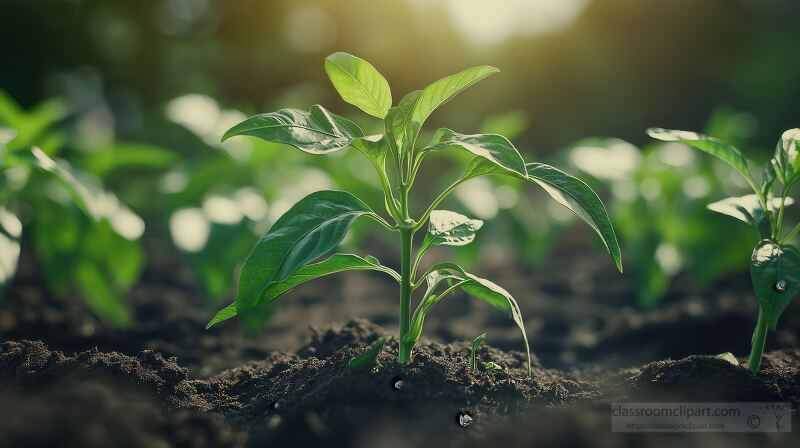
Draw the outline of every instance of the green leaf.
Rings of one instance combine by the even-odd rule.
[[[620,248],[613,228],[603,203],[592,189],[582,181],[551,166],[538,163],[530,163],[526,165],[529,180],[537,183],[555,200],[572,211],[596,231],[605,245],[610,255],[620,272],[623,271]]]
[[[707,209],[735,218],[753,226],[759,233],[760,237],[768,239],[771,233],[770,223],[760,204],[757,194],[743,195],[745,196],[727,198],[707,205]],[[771,206],[775,209],[779,208],[781,204],[781,198],[771,198]],[[793,198],[787,197],[785,203],[787,206],[794,203]]]
[[[783,185],[790,186],[800,178],[800,129],[795,128],[785,131],[782,135],[777,145],[773,161],[776,175]]]
[[[619,271],[623,272],[620,248],[610,220],[603,204],[597,195],[589,186],[579,179],[548,165],[539,163],[526,163],[527,176],[523,177],[513,172],[507,171],[484,159],[476,157],[470,163],[466,169],[462,179],[468,179],[484,175],[499,174],[510,174],[538,184],[555,200],[572,211],[580,218],[593,228],[601,238]]]
[[[476,353],[478,349],[485,339],[487,334],[485,332],[474,339],[471,344],[470,356],[469,365],[469,370],[473,372],[477,369],[476,357]]]
[[[367,114],[380,118],[384,118],[392,105],[392,99],[389,85],[385,78],[368,62],[362,59],[344,52],[337,52],[327,57],[325,63],[325,69],[332,83],[344,101],[359,108]]]
[[[468,281],[460,286],[468,294],[487,302],[494,307],[502,311],[507,312],[517,325],[522,335],[528,362],[527,363],[527,368],[529,375],[531,372],[531,360],[530,349],[521,311],[515,299],[503,288],[490,281],[462,271]]]
[[[512,318],[522,334],[528,361],[527,368],[529,375],[531,371],[531,360],[530,349],[520,309],[516,301],[509,292],[489,280],[478,277],[465,271],[459,266],[453,263],[438,263],[432,268],[428,279],[429,287],[426,294],[430,294],[442,280],[455,279],[457,285],[468,294],[474,297],[487,302],[494,307],[505,312]],[[431,307],[443,297],[431,295],[423,300],[417,310],[423,315],[417,319],[418,313],[414,312],[414,320],[422,321]],[[455,272],[456,276],[446,275],[447,271]],[[435,275],[433,279],[429,277]]]
[[[382,336],[364,352],[352,358],[348,363],[348,370],[353,373],[357,373],[373,366],[377,357],[385,343],[385,338]]]
[[[458,213],[442,210],[435,210],[430,213],[428,230],[420,250],[426,250],[429,246],[434,245],[463,246],[468,244],[474,240],[476,232],[483,226],[483,221],[475,219],[471,219]]]
[[[438,151],[453,148],[461,148],[492,163],[501,168],[524,177],[526,176],[526,169],[524,160],[518,151],[510,141],[501,135],[491,134],[482,134],[466,135],[457,133],[449,129],[441,128],[434,134],[433,142],[422,151]]]
[[[267,302],[271,302],[289,292],[297,286],[308,281],[330,274],[351,270],[373,270],[386,273],[399,282],[401,276],[392,269],[382,265],[375,257],[368,256],[364,257],[351,254],[335,254],[321,262],[305,265],[286,280],[269,284],[254,306]],[[218,312],[207,325],[206,329],[218,323],[236,316],[238,312],[235,301]]]
[[[313,154],[327,154],[346,148],[355,139],[364,135],[360,128],[354,123],[332,113],[318,105],[310,107],[308,112],[295,109],[283,109],[276,112],[262,114],[251,117],[231,128],[223,135],[222,142],[236,135],[247,135],[273,142],[291,145],[305,152]]]
[[[326,190],[312,193],[301,200],[275,222],[268,232],[259,240],[244,263],[240,277],[237,299],[238,311],[254,306],[271,283],[285,281],[306,264],[334,249],[341,241],[355,220],[360,216],[369,215],[377,216],[358,198],[347,192]]]
[[[38,147],[33,147],[28,151],[19,151],[13,155],[12,163],[20,163],[38,168],[40,170],[50,174],[62,184],[69,192],[76,204],[86,213],[95,219],[102,217],[104,193],[97,185],[79,180],[70,168],[64,164],[54,160]]]
[[[387,140],[381,135],[372,135],[359,138],[352,141],[351,146],[365,155],[373,164],[378,169],[385,170],[385,162],[388,148],[387,145]]]
[[[3,292],[15,275],[21,250],[20,241],[22,233],[22,224],[18,218],[12,212],[1,206],[0,207],[0,299],[2,299]]]
[[[751,257],[751,279],[762,310],[764,314],[770,329],[775,330],[778,320],[783,312],[794,297],[800,290],[800,253],[795,246],[787,245],[780,245],[770,240],[762,240],[756,246]],[[780,286],[779,282],[786,282]]]
[[[670,130],[659,128],[650,128],[647,132],[650,137],[664,141],[680,142],[710,154],[724,161],[732,166],[750,182],[752,182],[747,160],[737,148],[717,139],[693,132],[676,130]]]
[[[234,302],[218,311],[208,323],[205,328],[207,330],[218,323],[219,323],[237,316],[237,304],[238,303]]]
[[[410,154],[419,128],[411,125],[412,114],[417,101],[422,93],[421,89],[410,93],[405,96],[396,107],[391,108],[385,119],[384,125],[385,129],[385,133],[394,143],[399,155],[402,157],[406,154]]]
[[[499,72],[499,69],[489,66],[478,66],[463,71],[436,81],[425,88],[416,100],[411,117],[411,123],[416,128],[415,136],[426,120],[434,110],[448,102],[460,92],[492,74]]]

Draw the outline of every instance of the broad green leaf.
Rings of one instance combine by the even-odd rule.
[[[551,166],[539,163],[526,163],[527,176],[524,177],[500,168],[484,159],[477,157],[470,162],[462,178],[467,179],[485,175],[498,174],[510,174],[538,184],[555,200],[569,209],[596,231],[605,245],[611,257],[620,272],[623,270],[622,265],[620,248],[616,236],[605,208],[602,202],[594,191],[582,181]]]
[[[499,69],[489,66],[480,66],[467,69],[459,73],[441,79],[431,84],[424,89],[415,102],[414,108],[411,117],[411,121],[416,130],[414,133],[415,136],[426,120],[434,110],[448,102],[460,92],[492,74],[499,72]]]
[[[425,250],[432,245],[438,245],[461,246],[468,244],[474,240],[476,232],[483,226],[483,221],[476,219],[471,219],[458,213],[444,210],[435,210],[430,213],[429,220],[428,231],[423,242],[421,250]]]
[[[399,274],[392,269],[382,265],[376,258],[370,256],[362,257],[351,254],[335,254],[321,262],[306,265],[299,269],[290,277],[284,281],[274,282],[269,285],[256,303],[256,305],[266,302],[271,302],[289,292],[297,286],[308,281],[327,275],[350,270],[373,270],[386,273],[399,282],[400,278]],[[218,323],[236,316],[237,312],[236,301],[218,312],[207,325],[206,329]]]
[[[707,205],[707,209],[735,218],[753,226],[759,233],[760,237],[768,239],[771,233],[770,222],[761,206],[757,194],[743,195],[745,196],[727,198]],[[771,205],[774,209],[778,209],[781,204],[781,198],[771,198]],[[793,205],[794,199],[787,197],[785,202],[785,206]]]
[[[786,131],[782,134],[781,138],[776,146],[775,154],[773,159],[776,177],[786,186],[790,186],[800,178],[800,129],[795,128]]]
[[[522,177],[526,177],[526,169],[524,160],[518,151],[510,141],[501,135],[491,134],[482,134],[466,135],[457,133],[449,129],[443,128],[436,132],[430,145],[422,150],[427,151],[439,151],[455,147],[464,149],[477,156],[481,157],[503,169],[517,174]]]
[[[770,240],[762,240],[756,246],[751,257],[751,279],[762,310],[765,315],[769,328],[775,331],[778,319],[794,297],[800,290],[800,253],[795,246],[787,245],[780,245]]]
[[[326,190],[313,193],[302,199],[276,221],[270,229],[257,243],[246,260],[242,269],[237,297],[237,305],[239,312],[254,306],[271,283],[285,281],[306,264],[334,249],[341,241],[355,220],[362,215],[375,215],[361,200],[347,192]]]
[[[551,166],[538,163],[530,163],[526,165],[529,180],[537,183],[555,200],[572,211],[597,232],[620,272],[623,271],[620,248],[614,230],[603,203],[592,189],[582,181]]]
[[[11,212],[0,205],[0,300],[6,287],[15,276],[21,249],[20,244],[20,240],[22,232],[22,224],[18,218]]]
[[[392,105],[392,99],[389,85],[385,78],[368,62],[362,59],[344,52],[337,52],[327,57],[325,63],[325,69],[332,83],[344,101],[359,108],[366,113],[379,118],[384,118]]]
[[[415,138],[419,128],[411,125],[412,114],[417,101],[422,93],[421,89],[410,93],[402,98],[398,106],[391,108],[385,119],[384,125],[385,129],[385,133],[395,145],[396,149],[401,157],[411,153]]]
[[[710,154],[724,161],[732,166],[749,181],[752,182],[747,160],[738,149],[733,146],[714,138],[693,132],[676,130],[670,130],[659,128],[650,128],[647,132],[650,137],[664,141],[680,142]]]
[[[354,139],[364,136],[361,130],[355,123],[332,113],[318,105],[310,107],[308,112],[295,109],[283,109],[276,112],[262,114],[251,117],[231,128],[223,135],[222,142],[236,135],[247,135],[259,138],[263,140],[291,145],[305,152],[313,154],[328,154],[346,148]]]
[[[350,372],[357,373],[373,366],[377,357],[385,343],[385,338],[382,336],[364,352],[352,358],[348,363],[348,369]]]

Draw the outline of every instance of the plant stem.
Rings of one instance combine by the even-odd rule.
[[[405,341],[405,337],[408,333],[410,329],[410,313],[412,288],[411,281],[411,271],[412,269],[411,260],[414,230],[412,228],[404,227],[400,229],[401,249],[401,281],[400,304],[400,332],[399,355],[398,360],[400,364],[407,364],[410,360],[412,343]]]
[[[749,369],[754,373],[758,372],[760,365],[766,338],[767,328],[766,317],[762,310],[759,308],[758,320],[751,342],[751,351],[748,364]]]

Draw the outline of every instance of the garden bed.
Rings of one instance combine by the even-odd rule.
[[[736,447],[758,441],[788,443],[790,435],[777,438],[764,435],[618,435],[610,432],[610,403],[621,401],[785,401],[800,405],[800,353],[797,349],[798,313],[788,310],[778,332],[771,335],[762,370],[758,375],[710,355],[730,350],[739,355],[746,355],[754,306],[745,278],[731,277],[704,298],[690,295],[687,280],[678,281],[662,307],[648,313],[631,308],[629,286],[595,257],[568,260],[572,275],[562,266],[547,267],[533,275],[506,269],[501,260],[484,260],[484,270],[493,271],[498,282],[516,292],[526,320],[534,356],[532,377],[526,377],[521,343],[506,315],[457,296],[441,304],[426,323],[425,335],[408,367],[398,365],[391,287],[370,274],[339,275],[300,289],[284,299],[267,332],[245,339],[233,321],[207,332],[202,328],[210,313],[197,305],[190,279],[178,266],[155,260],[131,298],[136,316],[131,329],[107,329],[92,318],[78,300],[56,300],[42,289],[30,265],[16,279],[0,312],[0,329],[4,342],[0,350],[0,399],[2,446],[46,446],[56,441],[72,446],[253,446],[318,443],[328,446],[484,445],[489,440],[516,445],[563,443],[565,435],[578,446],[605,446],[614,442],[643,440],[666,446],[677,442],[705,446],[712,437]],[[388,340],[376,370],[351,374],[346,362],[383,334]],[[480,362],[492,361],[504,369],[468,371],[469,340],[483,330],[489,337],[476,354]],[[367,319],[347,319],[359,309]],[[328,319],[345,323],[323,325]]]

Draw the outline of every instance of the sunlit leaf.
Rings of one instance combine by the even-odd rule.
[[[425,237],[422,247],[425,248],[432,245],[438,245],[461,246],[468,244],[474,240],[476,232],[483,226],[483,221],[476,219],[471,219],[458,213],[444,210],[435,210],[431,212],[429,219],[428,231]]]
[[[362,59],[344,52],[337,52],[327,57],[325,63],[325,69],[332,83],[343,100],[361,109],[366,113],[379,118],[384,118],[392,104],[392,99],[389,85],[385,78],[368,62]]]
[[[228,130],[223,136],[222,141],[237,135],[248,135],[268,141],[291,145],[305,152],[313,154],[326,154],[346,148],[355,139],[363,136],[361,129],[353,122],[329,112],[319,105],[315,105],[310,108],[308,112],[295,109],[284,109],[274,112],[257,115],[249,118]]]
[[[763,313],[770,329],[775,330],[779,318],[788,305],[800,290],[800,253],[795,246],[787,245],[781,245],[769,240],[763,240],[758,243],[753,252],[751,260],[751,279]]]
[[[265,235],[257,243],[246,260],[241,272],[237,298],[237,305],[240,312],[245,309],[254,306],[271,283],[285,281],[306,264],[333,250],[341,241],[355,220],[361,216],[374,213],[359,199],[349,193],[340,191],[319,191],[306,196],[280,217]]]
[[[503,136],[494,134],[482,134],[468,135],[460,134],[445,128],[437,130],[431,143],[423,150],[434,151],[445,150],[451,148],[461,148],[494,164],[501,168],[517,174],[523,177],[526,176],[526,169],[524,160],[512,143]]]
[[[738,149],[720,140],[690,131],[670,130],[659,128],[650,128],[647,132],[650,137],[664,141],[680,142],[710,154],[724,161],[732,166],[749,181],[752,181],[747,161],[746,159]]]
[[[604,205],[595,192],[582,181],[551,166],[539,163],[530,163],[526,165],[528,175],[528,179],[538,184],[555,200],[572,211],[597,232],[620,272],[623,270],[620,249],[617,239]]]
[[[418,131],[431,113],[439,107],[447,103],[460,92],[492,74],[499,72],[499,69],[489,66],[477,66],[439,80],[431,84],[424,89],[415,102],[411,120]]]
[[[795,128],[785,131],[782,135],[777,145],[773,160],[774,164],[774,170],[777,177],[785,186],[790,186],[800,178],[800,128]]]
[[[759,233],[762,238],[767,238],[771,235],[770,223],[760,204],[757,194],[743,195],[745,196],[727,198],[707,205],[708,209],[737,219],[753,226]],[[771,198],[771,205],[774,209],[778,209],[781,205],[781,198]],[[793,198],[787,197],[784,205],[787,206],[794,204]]]

